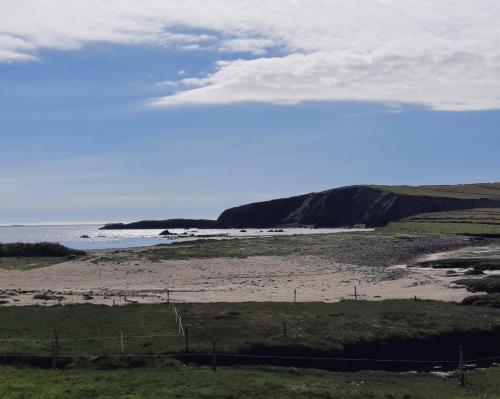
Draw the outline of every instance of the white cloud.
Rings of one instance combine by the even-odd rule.
[[[219,51],[224,52],[244,52],[251,53],[255,55],[262,55],[266,53],[266,49],[273,46],[274,42],[268,39],[253,39],[236,39],[224,40],[219,48]]]
[[[289,104],[305,101],[378,101],[398,103],[416,103],[444,110],[475,110],[500,108],[500,3],[496,0],[361,0],[352,3],[341,0],[196,0],[170,1],[150,0],[4,0],[0,4],[0,61],[32,60],[42,48],[77,49],[90,42],[101,41],[116,43],[174,45],[187,50],[211,49],[220,51],[222,56],[227,52],[247,52],[255,59],[219,62],[215,73],[200,79],[184,79],[184,88],[175,94],[155,101],[156,106],[195,104],[223,104],[241,101],[254,101]],[[280,48],[280,56],[265,56],[273,48]]]

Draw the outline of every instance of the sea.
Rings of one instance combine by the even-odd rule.
[[[184,237],[164,237],[159,235],[164,229],[105,230],[98,230],[104,225],[75,224],[71,225],[44,225],[0,226],[0,243],[23,242],[27,243],[46,242],[56,242],[71,248],[86,250],[141,247],[192,240],[203,238],[212,239],[223,239],[252,237],[306,234],[315,234],[338,233],[350,231],[371,231],[370,229],[308,228],[260,229],[169,229],[170,232],[184,235]]]

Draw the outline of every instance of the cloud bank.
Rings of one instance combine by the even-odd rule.
[[[454,111],[499,109],[500,104],[500,3],[496,0],[359,0],[352,2],[341,0],[157,0],[5,0],[0,3],[0,62],[36,61],[42,49],[75,50],[94,42],[175,46],[189,51],[208,50],[220,52],[220,59],[213,74],[201,77],[183,79],[177,93],[154,100],[151,105],[158,107],[200,104],[226,104],[238,102],[264,102],[280,104],[292,104],[308,101],[370,101],[419,104],[436,109]],[[246,53],[245,59],[224,61],[228,53]]]

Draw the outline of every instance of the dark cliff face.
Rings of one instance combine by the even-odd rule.
[[[309,195],[302,195],[294,197],[244,205],[226,210],[220,215],[216,222],[216,227],[225,228],[259,227],[257,228],[275,227],[281,225],[288,215],[289,215],[302,205]]]
[[[484,207],[500,207],[500,201],[491,199],[467,199],[399,194],[367,186],[352,186],[299,196],[245,205],[226,210],[221,214],[216,223],[216,227],[227,227],[242,228],[247,227],[262,228],[282,226],[344,227],[362,224],[368,227],[381,227],[392,221],[422,213],[456,210]]]

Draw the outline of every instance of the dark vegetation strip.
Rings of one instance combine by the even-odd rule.
[[[47,242],[42,242],[40,243],[0,243],[0,257],[57,257],[78,256],[85,255],[84,251],[77,250],[68,248],[60,244]]]

